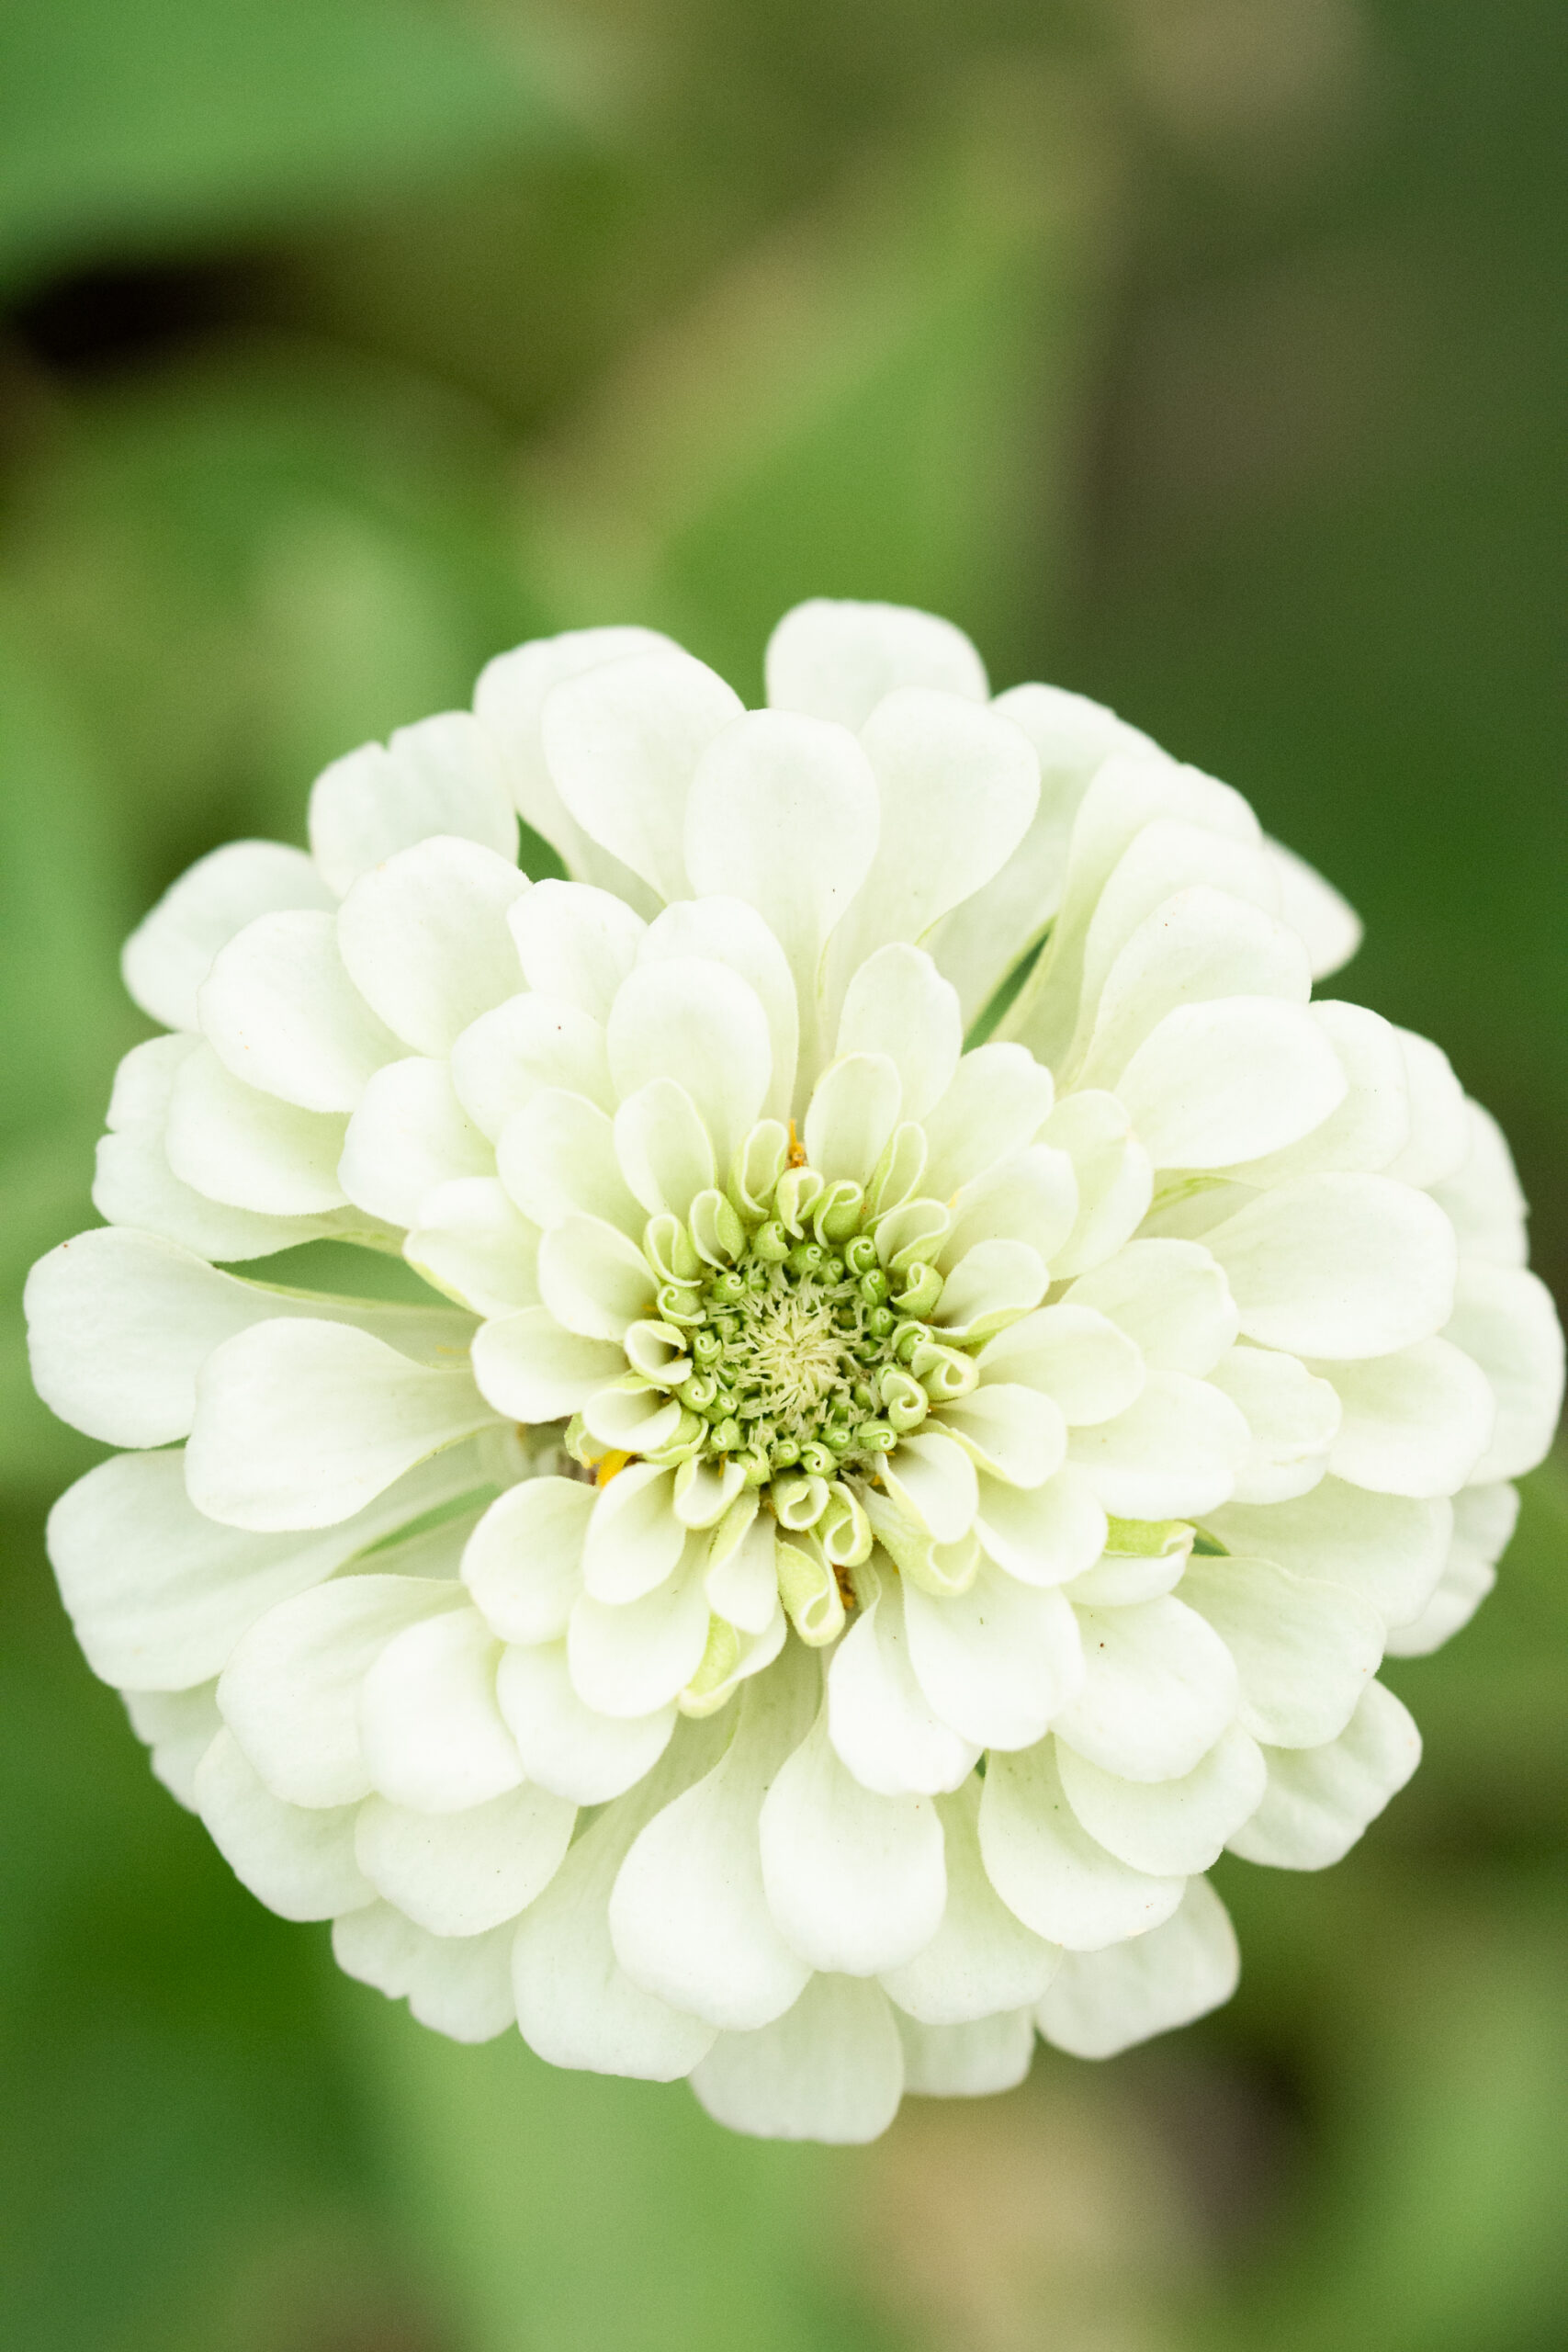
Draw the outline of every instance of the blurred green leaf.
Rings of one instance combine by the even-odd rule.
[[[558,124],[518,31],[504,45],[457,16],[412,0],[6,0],[0,6],[0,283],[106,254],[121,256],[274,226],[298,213],[434,169],[450,170],[539,138]]]

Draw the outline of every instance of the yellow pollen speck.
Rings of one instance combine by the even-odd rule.
[[[604,1456],[595,1467],[594,1481],[596,1487],[603,1488],[625,1469],[632,1459],[631,1453],[624,1451],[612,1451]]]
[[[795,1123],[793,1118],[788,1121],[789,1146],[788,1163],[791,1168],[801,1168],[807,1164],[807,1152],[798,1136]]]

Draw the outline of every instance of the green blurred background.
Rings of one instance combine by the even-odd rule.
[[[299,837],[310,777],[341,749],[466,696],[481,661],[530,632],[633,617],[671,628],[755,696],[767,626],[807,593],[878,595],[947,611],[975,634],[999,684],[1039,674],[1087,690],[1237,786],[1365,911],[1370,939],[1343,988],[1438,1037],[1515,1137],[1548,1278],[1568,1274],[1568,946],[1562,739],[1568,16],[1560,0],[0,0],[0,1152],[3,1156],[6,1882],[0,1910],[0,2341],[20,2352],[708,2352],[1554,2351],[1568,2336],[1568,2006],[1564,2002],[1568,1478],[1538,1473],[1500,1590],[1449,1654],[1391,1673],[1427,1733],[1425,1770],[1348,1862],[1323,1880],[1223,1868],[1247,1954],[1242,1992],[1219,2019],[1101,2069],[1044,2056],[1023,2091],[975,2108],[916,2101],[874,2151],[773,2149],[726,2139],[683,2092],[549,2074],[514,2042],[456,2051],[331,1970],[324,1936],[265,1914],[149,1776],[118,1707],[75,1655],[40,1554],[46,1503],[95,1454],[30,1399],[10,1295],[31,1257],[89,1220],[90,1157],[116,1057],[144,1031],[118,988],[118,940],[189,859],[236,832]]]

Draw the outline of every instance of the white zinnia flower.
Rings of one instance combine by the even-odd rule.
[[[1032,684],[991,700],[974,649],[943,622],[888,607],[811,604],[774,633],[762,712],[666,639],[626,628],[528,644],[486,670],[475,703],[338,761],[311,795],[310,854],[253,842],[215,853],[175,886],[127,948],[131,991],[168,1030],[120,1066],[95,1194],[107,1223],[46,1257],[28,1289],[37,1385],[59,1414],[125,1451],[85,1476],[54,1510],[51,1550],[85,1652],[248,1887],[288,1917],[333,1919],[339,1962],[459,2039],[521,2030],[557,2064],[691,2082],[714,2115],[747,2132],[858,2140],[882,2130],[905,2090],[973,2094],[1018,2080],[1036,2035],[1100,2056],[1223,2002],[1237,1970],[1230,1923],[1203,1874],[1221,1851],[1309,1869],[1342,1855],[1416,1766],[1416,1727],[1374,1676],[1383,1653],[1430,1649],[1475,1608],[1557,1415],[1562,1352],[1504,1141],[1431,1045],[1310,986],[1356,944],[1349,910],[1260,831],[1246,802],[1081,698]],[[431,1287],[426,1305],[381,1304],[265,1283],[268,1253],[327,1238],[400,1253]],[[575,877],[530,883],[515,864],[519,808]],[[996,1034],[965,1052],[964,1031],[1026,970]]]

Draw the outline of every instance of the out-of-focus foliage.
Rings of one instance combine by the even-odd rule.
[[[528,632],[615,617],[670,627],[754,694],[766,625],[804,593],[887,594],[953,613],[1008,680],[1046,674],[1096,694],[1251,797],[1370,918],[1346,990],[1438,1035],[1517,1139],[1546,1271],[1568,1271],[1568,973],[1561,729],[1565,39],[1545,0],[0,0],[0,1010],[8,1060],[0,1102],[0,1460],[6,1530],[0,1753],[7,1822],[0,1908],[0,2341],[42,2352],[544,2352],[587,2344],[857,2352],[1549,2352],[1568,2325],[1568,2018],[1563,2007],[1568,1482],[1540,1474],[1498,1592],[1452,1650],[1393,1676],[1427,1733],[1424,1771],[1353,1858],[1325,1880],[1227,1869],[1248,1968],[1233,2008],[1195,2032],[1100,2070],[1044,2059],[1024,2092],[974,2109],[915,2102],[882,2148],[833,2154],[721,2139],[682,2092],[549,2074],[515,2043],[455,2052],[330,1970],[321,1937],[262,1912],[166,1796],[73,1648],[41,1558],[43,1506],[96,1453],[30,1399],[11,1301],[29,1259],[87,1220],[91,1152],[115,1059],[142,1032],[117,981],[119,939],[188,859],[235,832],[299,833],[310,775],[350,743],[465,695],[481,661]]]

